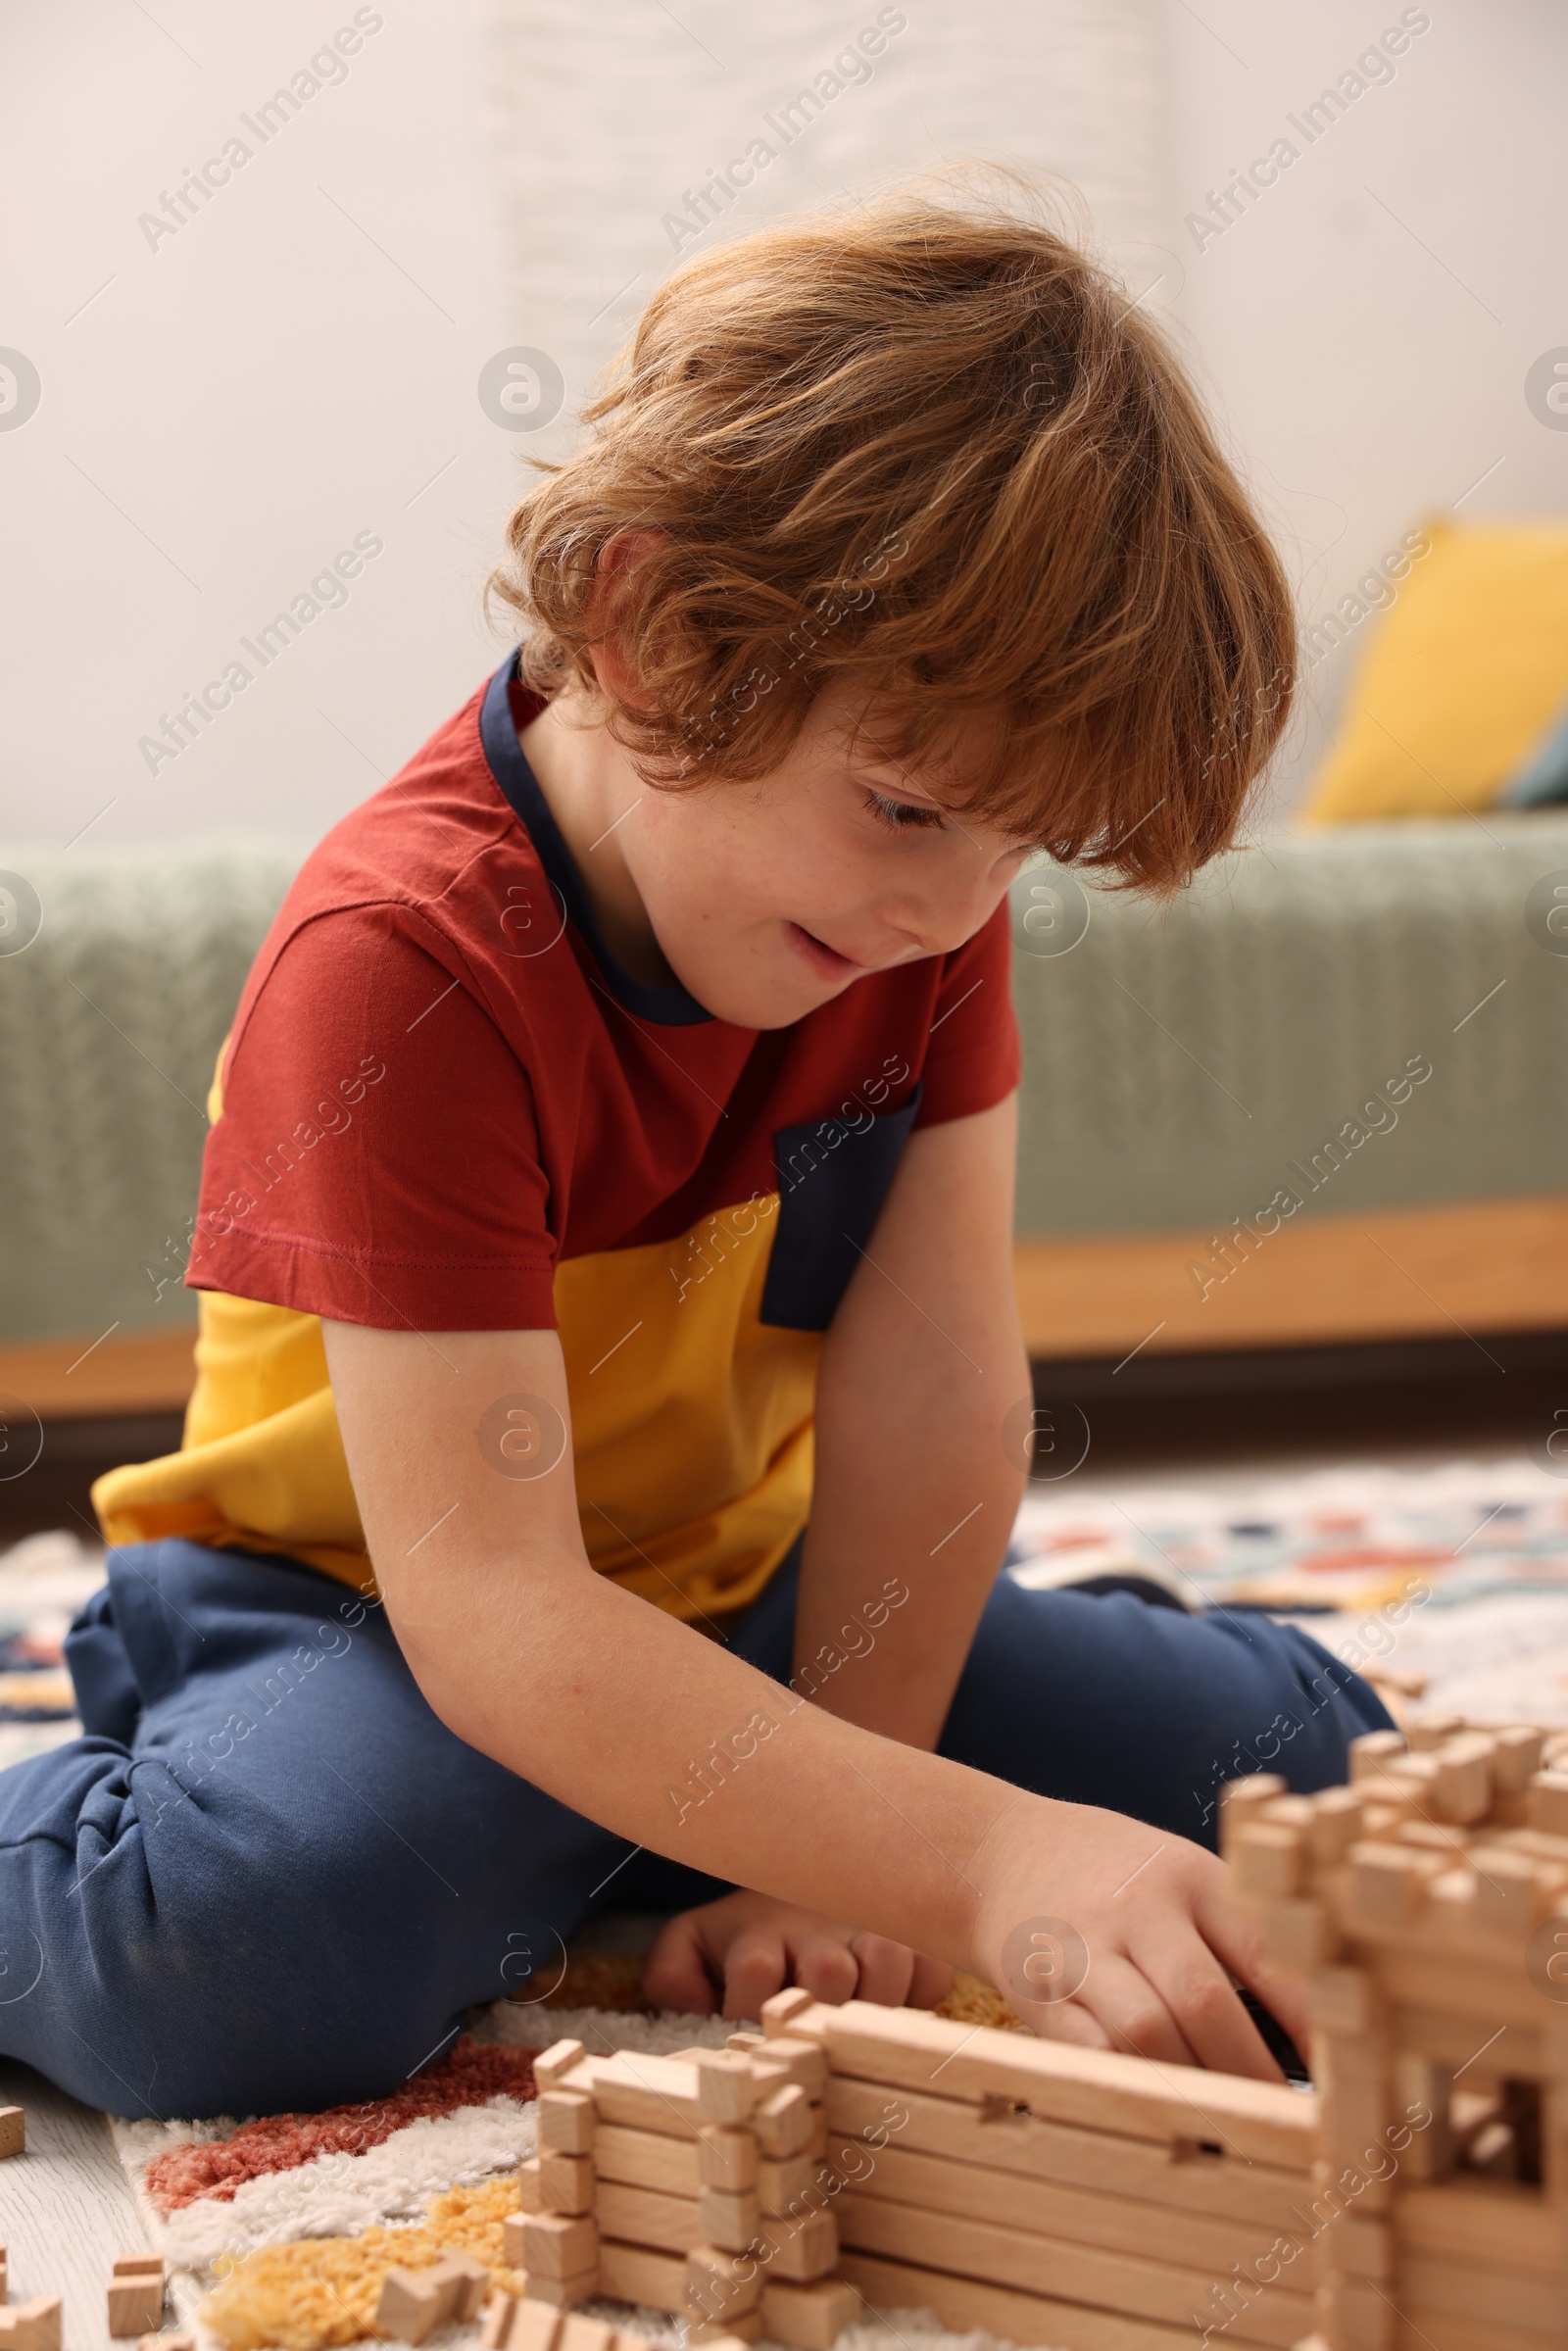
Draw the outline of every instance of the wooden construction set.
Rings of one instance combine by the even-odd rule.
[[[484,2336],[492,2351],[612,2351],[610,2328],[571,2308],[601,2295],[683,2316],[691,2340],[768,2340],[822,2351],[866,2309],[932,2309],[947,2327],[1067,2351],[1189,2351],[1195,2340],[1249,2351],[1545,2351],[1568,2342],[1568,1742],[1523,1727],[1486,1734],[1436,1720],[1355,1742],[1351,1786],[1296,1798],[1271,1775],[1237,1781],[1225,1792],[1223,1842],[1236,1893],[1258,1907],[1273,1959],[1305,1979],[1314,2023],[1309,2092],[855,2002],[832,2008],[792,1990],[765,2003],[762,2034],[736,2033],[725,2051],[592,2056],[568,2040],[539,2058],[539,2155],[522,2169],[523,2211],[509,2223],[508,2258],[527,2274],[526,2300],[492,2304]]]
[[[765,2003],[762,2033],[734,2033],[726,2050],[594,2055],[567,2039],[537,2058],[539,2153],[520,2168],[521,2209],[505,2223],[505,2260],[525,2278],[524,2294],[492,2293],[486,2267],[466,2253],[385,2278],[377,2328],[411,2343],[483,2311],[486,2351],[633,2351],[643,2338],[577,2307],[599,2297],[669,2312],[707,2351],[736,2351],[762,2336],[798,2351],[826,2351],[868,2308],[932,2310],[947,2327],[1063,2351],[1176,2351],[1221,2343],[1241,2351],[1553,2351],[1568,2343],[1568,1735],[1433,1719],[1354,1742],[1351,1785],[1299,1798],[1267,1774],[1229,1784],[1221,1835],[1234,1893],[1257,1910],[1272,1960],[1304,1982],[1313,2024],[1308,2091],[856,2002],[827,2007],[797,1988]],[[163,2313],[163,2262],[143,2255],[119,2264],[109,2291],[112,2333],[156,2328]],[[60,2351],[60,2301],[7,2307],[0,2248],[0,2351]],[[189,2351],[188,2338],[145,2332],[142,2351]],[[21,2152],[22,2117],[6,2110],[0,2148]]]

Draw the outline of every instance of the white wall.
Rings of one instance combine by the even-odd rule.
[[[1175,303],[1202,375],[1292,561],[1304,623],[1327,612],[1405,530],[1428,515],[1520,516],[1568,509],[1568,432],[1545,429],[1525,404],[1524,375],[1540,353],[1568,343],[1568,272],[1564,261],[1568,14],[1556,0],[1429,0],[1430,28],[1411,40],[1392,81],[1368,89],[1311,147],[1288,122],[1400,19],[1402,0],[1316,0],[1309,10],[1271,0],[1160,0],[1170,88],[1168,165],[1182,283]],[[1303,721],[1277,777],[1282,807],[1303,784],[1374,618],[1308,674]],[[1196,237],[1182,218],[1284,133],[1301,153],[1219,237]]]
[[[341,84],[322,88],[266,145],[240,122],[354,18],[354,0],[282,0],[245,12],[213,0],[12,0],[0,29],[0,202],[15,232],[0,344],[25,353],[42,380],[37,414],[0,438],[1,842],[90,845],[259,830],[310,839],[402,760],[497,658],[478,601],[526,437],[498,430],[475,397],[484,362],[514,342],[559,351],[571,407],[672,255],[662,214],[770,105],[815,72],[874,10],[805,0],[786,13],[733,0],[386,0]],[[1304,617],[1321,612],[1412,519],[1446,507],[1500,458],[1461,514],[1561,510],[1568,442],[1529,415],[1521,386],[1531,359],[1568,338],[1559,236],[1567,21],[1554,0],[1437,0],[1391,85],[1371,90],[1245,218],[1199,252],[1182,219],[1399,16],[1347,0],[907,0],[908,28],[731,219],[734,227],[878,173],[979,150],[1085,177],[1101,234],[1154,305],[1171,307],[1298,572]],[[362,531],[385,549],[267,670],[240,648]],[[151,247],[138,217],[237,132],[254,152],[197,218]],[[189,747],[150,771],[138,740],[236,658],[253,680]],[[1313,696],[1333,700],[1345,655],[1313,674]],[[1286,766],[1291,788],[1314,749],[1304,734]],[[566,422],[527,446],[563,447]]]

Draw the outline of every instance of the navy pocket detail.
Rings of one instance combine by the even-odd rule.
[[[780,1205],[759,1319],[766,1326],[825,1332],[875,1225],[919,1106],[921,1089],[917,1086],[908,1101],[897,1110],[876,1115],[868,1127],[856,1129],[832,1118],[776,1131],[774,1152]]]

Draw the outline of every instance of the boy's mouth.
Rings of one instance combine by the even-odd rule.
[[[785,925],[786,932],[799,951],[819,976],[841,980],[859,973],[864,967],[834,950],[797,922],[787,921]]]

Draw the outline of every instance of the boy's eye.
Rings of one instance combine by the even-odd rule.
[[[887,798],[875,792],[868,792],[866,796],[868,806],[878,818],[892,830],[926,829],[940,828],[943,819],[937,809]]]

